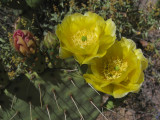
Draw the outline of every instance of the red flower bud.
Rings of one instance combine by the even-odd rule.
[[[25,56],[27,56],[31,54],[35,54],[36,50],[36,40],[32,33],[27,30],[19,30],[15,31],[15,32],[13,36],[14,40],[14,45],[16,50]]]

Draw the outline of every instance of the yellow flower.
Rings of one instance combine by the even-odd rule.
[[[109,94],[115,97],[116,98],[120,98],[128,94],[128,92],[138,92],[144,80],[144,75],[143,70],[147,69],[148,64],[148,60],[144,57],[142,52],[141,49],[136,49],[136,45],[135,45],[134,41],[130,40],[131,39],[122,38],[121,41],[116,41],[114,45],[108,49],[106,54],[105,56],[101,58],[97,58],[93,60],[91,65],[90,66],[91,71],[84,75],[85,80],[89,83],[96,89],[99,91]]]
[[[104,21],[104,19],[96,14],[94,13],[88,12],[83,15],[78,13],[66,16],[62,22],[62,23],[57,26],[56,34],[58,37],[60,41],[60,57],[64,59],[65,58],[72,56],[81,64],[87,64],[91,61],[90,60],[96,57],[102,57],[106,54],[106,50],[115,42],[116,37],[115,33],[116,29],[116,27],[113,21],[110,19],[106,21]]]

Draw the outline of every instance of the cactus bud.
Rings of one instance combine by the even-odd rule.
[[[48,32],[46,36],[44,38],[44,46],[49,49],[55,48],[56,45],[58,40],[55,34],[50,32]]]
[[[14,46],[16,50],[25,56],[27,56],[31,54],[35,54],[36,50],[36,40],[32,33],[26,30],[16,30],[13,36],[14,40]]]

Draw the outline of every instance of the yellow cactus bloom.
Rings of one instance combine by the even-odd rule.
[[[90,60],[96,57],[102,57],[106,54],[106,50],[115,42],[116,37],[115,33],[116,29],[116,27],[113,21],[110,19],[106,21],[104,21],[104,19],[96,14],[94,13],[88,12],[83,15],[78,13],[66,16],[62,22],[62,23],[57,26],[56,33],[60,41],[60,51],[59,56],[64,59],[65,58],[72,56],[81,64],[87,64],[91,61]]]
[[[91,71],[83,75],[87,83],[90,83],[93,87],[99,91],[109,94],[115,97],[116,98],[120,98],[126,95],[130,92],[138,92],[144,80],[144,75],[143,70],[147,69],[148,64],[148,60],[144,57],[142,52],[141,49],[136,49],[136,44],[132,40],[124,38],[122,38],[121,41],[116,41],[114,45],[113,45],[108,49],[106,54],[105,56],[101,58],[97,58],[93,60],[91,65],[90,66]]]

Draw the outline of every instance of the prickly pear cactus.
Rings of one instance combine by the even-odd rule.
[[[85,83],[82,74],[83,74],[81,69],[84,66],[80,66],[73,58],[71,58],[64,60],[60,59],[58,55],[59,53],[59,42],[57,38],[54,33],[48,32],[42,43],[42,51],[39,50],[36,54],[32,54],[29,56],[25,56],[18,52],[25,61],[26,65],[31,68],[26,73],[21,75],[15,79],[11,81],[5,89],[0,97],[0,103],[1,107],[0,112],[0,119],[5,120],[48,120],[46,119],[53,120],[79,120],[77,119],[86,120],[95,120],[99,114],[99,110],[97,110],[101,105],[101,97],[92,87]]]
[[[6,110],[4,112],[5,106],[1,106],[4,109],[0,109],[0,114],[2,119],[7,120],[11,119],[16,120],[27,120],[31,119],[36,120],[63,120],[61,119],[68,120],[76,120],[80,119],[91,120],[95,120],[97,116],[99,113],[96,109],[93,104],[94,104],[98,107],[100,106],[101,102],[101,96],[96,93],[90,86],[85,83],[81,74],[81,72],[76,69],[72,70],[64,69],[46,69],[43,73],[39,74],[35,72],[26,74],[21,76],[12,82],[7,88],[5,92],[6,96],[10,98],[12,102],[7,106],[11,106]],[[3,98],[4,97],[0,97],[0,98],[2,102]],[[3,101],[4,105],[6,101]]]
[[[23,31],[28,31],[34,35],[32,37],[36,38],[35,40],[35,47],[29,45],[29,41],[34,40],[29,37],[24,35],[20,36],[18,33],[17,38],[18,39],[14,38],[14,33],[11,39],[12,48],[15,49],[14,54],[16,54],[15,61],[17,61],[16,57],[19,57],[22,61],[16,65],[13,71],[18,70],[18,77],[14,76],[15,79],[9,80],[7,78],[7,73],[5,76],[4,68],[2,71],[2,66],[0,63],[0,90],[2,91],[0,95],[0,120],[95,120],[100,113],[101,99],[102,96],[94,89],[90,85],[85,82],[82,75],[87,68],[83,69],[86,66],[81,66],[72,58],[66,59],[64,60],[59,58],[59,41],[56,36],[54,32],[46,32],[50,29],[43,30],[43,24],[41,24],[37,21],[38,17],[33,12],[37,11],[30,8],[35,8],[41,4],[44,0],[27,0],[16,2],[19,0],[8,0],[6,1],[2,0],[2,5],[9,7],[13,5],[22,10],[22,14],[17,18],[13,24],[14,28],[13,32],[15,32],[18,30]],[[31,54],[25,54],[25,52],[30,53],[31,48]],[[45,37],[42,34],[47,33]],[[34,48],[35,52],[32,52]],[[25,6],[24,8],[21,6]]]

